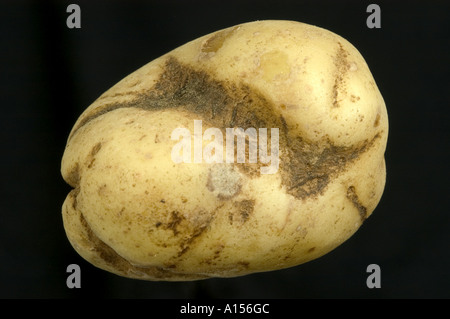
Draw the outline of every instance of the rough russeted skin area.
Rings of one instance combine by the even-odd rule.
[[[384,153],[387,137],[387,115],[383,100],[362,57],[347,41],[325,30],[291,21],[261,21],[233,27],[193,41],[144,66],[107,91],[82,114],[72,130],[62,162],[62,175],[74,189],[68,196],[63,206],[64,225],[70,242],[82,256],[98,267],[123,276],[151,280],[193,280],[211,277],[230,277],[294,266],[321,256],[348,239],[373,212],[382,194],[385,180]],[[170,139],[170,133],[177,127],[192,128],[193,120],[202,120],[204,130],[209,127],[218,128],[225,134],[226,128],[278,128],[280,159],[277,174],[261,175],[262,163],[174,164],[169,153],[176,142]],[[282,47],[273,41],[282,41]]]

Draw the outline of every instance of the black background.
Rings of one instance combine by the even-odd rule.
[[[450,298],[450,286],[448,154],[449,144],[449,1],[373,1],[381,6],[381,29],[369,29],[366,25],[368,1],[149,1],[121,1],[71,1],[81,6],[81,29],[67,29],[66,22],[68,1],[2,1],[0,5],[1,69],[0,95],[1,103],[0,138],[1,144],[0,298],[195,298],[199,297],[220,298]],[[129,73],[172,49],[205,34],[240,23],[265,19],[296,20],[326,28],[344,37],[357,47],[368,63],[388,108],[390,132],[386,154],[387,180],[385,192],[375,212],[352,238],[330,253],[312,262],[289,269],[230,279],[214,279],[196,282],[176,283],[138,281],[119,277],[95,268],[78,256],[67,241],[61,220],[61,206],[70,188],[60,177],[60,163],[69,131],[82,111],[102,93]],[[68,289],[66,267],[73,262],[81,266],[81,289]],[[368,289],[366,266],[377,263],[381,268],[381,289]]]

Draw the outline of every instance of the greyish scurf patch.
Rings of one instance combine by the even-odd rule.
[[[334,107],[340,107],[339,102],[340,100],[339,95],[346,95],[345,88],[345,75],[348,70],[350,66],[347,60],[348,52],[344,49],[342,44],[339,41],[339,48],[334,59],[334,63],[336,68],[335,81],[332,90],[333,93],[332,98],[333,98],[332,105]]]
[[[373,145],[379,134],[372,138],[352,147],[338,147],[328,140],[317,143],[309,141],[297,133],[293,134],[284,118],[276,112],[277,107],[257,89],[251,87],[247,84],[215,80],[214,75],[181,63],[176,58],[169,56],[166,61],[163,71],[159,79],[152,89],[142,93],[136,94],[131,102],[121,103],[107,103],[102,106],[94,113],[87,115],[74,130],[70,138],[82,127],[97,117],[120,108],[136,108],[152,111],[166,109],[177,109],[189,112],[196,115],[211,127],[221,128],[224,134],[227,127],[256,128],[279,128],[280,164],[279,172],[282,179],[282,185],[288,193],[297,198],[301,199],[322,194],[331,179],[345,169],[347,164],[357,159],[360,155]],[[236,165],[241,172],[251,177],[259,176],[261,163],[246,163]],[[345,53],[339,52],[337,60],[343,63],[341,58],[345,59]],[[342,80],[338,75],[336,84]],[[345,62],[341,67],[346,68]],[[338,94],[336,86],[336,99]]]

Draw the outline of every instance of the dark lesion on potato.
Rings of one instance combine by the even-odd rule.
[[[345,170],[346,166],[353,161],[374,144],[379,134],[371,139],[350,147],[340,147],[327,140],[317,143],[308,140],[297,133],[291,132],[290,126],[283,116],[277,113],[277,107],[262,93],[248,84],[215,80],[212,71],[197,70],[193,67],[182,63],[170,55],[166,61],[163,72],[154,87],[148,91],[140,93],[135,93],[132,101],[124,103],[111,103],[103,105],[98,111],[85,117],[75,129],[73,135],[81,127],[97,117],[114,110],[121,108],[137,108],[148,110],[176,109],[196,115],[210,126],[220,128],[225,132],[225,128],[230,127],[251,128],[267,128],[268,136],[270,142],[270,128],[279,128],[279,145],[281,154],[279,171],[282,179],[282,185],[288,193],[297,198],[302,199],[322,194],[333,176]],[[259,176],[262,163],[244,163],[236,166],[241,172],[252,178]],[[346,58],[347,54],[340,46],[336,60],[338,73],[342,75],[347,69]],[[337,102],[338,83],[336,83],[335,92]],[[337,81],[342,82],[338,76]]]
[[[165,225],[166,229],[170,229],[173,232],[174,236],[178,235],[179,231],[178,232],[178,227],[180,224],[184,219],[184,218],[180,213],[176,211],[172,211],[170,214],[170,218],[169,222]]]
[[[140,267],[132,264],[120,255],[112,248],[100,239],[94,232],[85,218],[83,214],[80,214],[80,223],[86,235],[90,246],[90,250],[94,251],[98,257],[102,259],[105,263],[105,264],[114,269],[116,273],[126,276],[130,276],[134,273],[141,273],[147,275],[151,279],[159,280],[157,279],[166,280],[172,278],[177,278],[177,280],[185,276],[188,280],[199,279],[203,279],[207,277],[203,275],[188,274],[184,275],[175,271],[175,265]]]
[[[194,242],[196,240],[203,234],[205,233],[209,226],[209,224],[205,224],[199,227],[195,228],[194,229],[192,233],[191,233],[181,241],[180,246],[180,250],[177,256],[177,257],[181,257],[182,256],[190,249]]]
[[[374,122],[374,127],[378,127],[380,123],[380,114],[377,114]]]
[[[234,206],[236,209],[228,214],[228,219],[231,225],[232,225],[237,222],[241,225],[245,223],[249,220],[253,213],[255,204],[255,200],[251,199],[251,200],[246,199],[244,200],[234,202]]]
[[[214,216],[206,213],[203,211],[196,214],[199,216],[205,216],[194,222],[187,219],[182,212],[175,211],[171,211],[168,217],[168,221],[157,221],[154,226],[159,229],[170,230],[176,239],[178,244],[179,250],[176,258],[183,256],[191,247],[194,243],[202,234],[209,229],[210,225],[214,218]]]
[[[77,199],[80,192],[80,188],[78,187],[77,187],[70,191],[69,196],[73,197],[72,198],[72,207],[75,211],[77,209],[78,203],[78,199]]]
[[[372,146],[380,136],[378,133],[372,140],[367,140],[355,146],[350,147],[336,146],[329,141],[320,144],[316,143],[303,141],[301,137],[292,138],[289,143],[291,147],[285,150],[288,154],[281,162],[280,167],[282,168],[281,175],[287,175],[284,179],[288,192],[298,198],[304,198],[322,194],[331,179],[343,171],[348,164],[359,158],[359,156]]]
[[[96,155],[100,150],[102,146],[102,144],[103,143],[99,142],[95,144],[91,150],[86,161],[87,163],[87,168],[92,168],[92,167],[94,164],[96,159]]]
[[[223,45],[224,43],[233,33],[235,31],[240,27],[236,26],[235,27],[223,30],[219,32],[217,32],[212,36],[206,40],[203,44],[201,48],[201,52],[204,53],[214,53],[218,51]],[[208,57],[208,55],[204,56],[202,57]]]
[[[339,47],[336,54],[334,58],[334,64],[336,69],[335,72],[335,80],[334,84],[332,88],[332,106],[335,108],[340,106],[339,101],[339,94],[345,94],[345,75],[348,70],[349,66],[349,62],[347,61],[348,53],[343,47],[342,43],[338,42]]]
[[[361,201],[360,201],[355,188],[354,186],[349,186],[347,190],[346,196],[358,210],[362,222],[366,221],[367,215],[367,209],[366,207],[362,205]]]
[[[100,258],[110,265],[114,265],[114,267],[119,269],[123,271],[130,267],[129,263],[125,259],[119,255],[109,246],[102,241],[97,237],[84,217],[83,214],[80,214],[80,222],[84,229],[87,236],[88,241],[92,244],[93,249],[97,252]]]

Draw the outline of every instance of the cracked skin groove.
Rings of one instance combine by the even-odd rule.
[[[94,119],[107,113],[122,108],[138,108],[150,111],[169,108],[178,109],[196,114],[211,126],[220,128],[225,132],[226,127],[240,127],[244,129],[252,127],[280,128],[280,134],[279,140],[281,153],[285,155],[280,160],[280,171],[282,178],[282,185],[286,187],[288,193],[297,198],[302,199],[322,194],[330,180],[344,170],[348,164],[355,160],[363,153],[369,149],[381,135],[377,134],[371,139],[351,147],[334,146],[330,140],[320,144],[308,141],[301,136],[290,134],[289,127],[283,117],[275,114],[273,105],[264,95],[248,85],[216,81],[210,74],[182,64],[175,57],[169,57],[166,62],[164,71],[155,85],[148,93],[135,94],[134,98],[131,102],[103,105],[96,113],[88,115],[74,129],[69,139],[74,135],[85,125]],[[259,175],[259,164],[246,163],[238,166],[240,170],[251,177]]]

